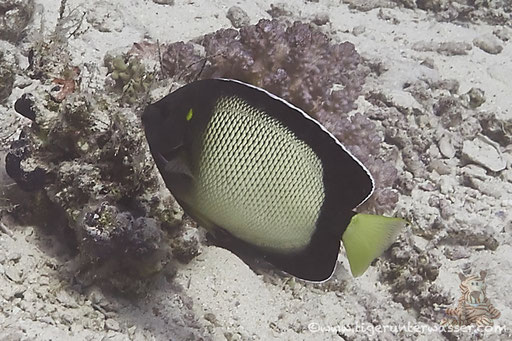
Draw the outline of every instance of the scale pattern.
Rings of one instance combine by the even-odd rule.
[[[201,151],[197,167],[197,174],[192,196],[195,208],[216,225],[225,229],[235,236],[250,243],[274,252],[288,252],[301,249],[308,244],[314,231],[325,196],[323,180],[323,170],[321,161],[310,147],[298,138],[279,121],[266,113],[253,107],[238,97],[225,97],[219,99],[215,106],[213,114],[203,133]]]

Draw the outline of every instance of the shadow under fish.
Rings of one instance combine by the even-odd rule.
[[[335,270],[341,239],[345,247],[352,274],[357,277],[366,270],[372,261],[391,245],[407,222],[403,219],[356,213],[354,209],[370,197],[374,189],[374,180],[364,165],[356,158],[322,125],[295,106],[263,89],[236,80],[224,79],[207,79],[193,82],[173,92],[157,102],[148,106],[141,117],[152,156],[167,186],[188,215],[219,238],[220,244],[238,254],[248,251],[261,256],[276,267],[296,277],[311,281],[323,281],[329,279]]]

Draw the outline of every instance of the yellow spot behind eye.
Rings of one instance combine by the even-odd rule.
[[[193,112],[192,107],[188,112],[186,116],[186,120],[189,121],[191,120],[193,116]]]

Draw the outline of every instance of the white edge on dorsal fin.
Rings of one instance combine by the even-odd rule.
[[[284,99],[264,89],[242,81],[234,79],[220,78],[215,78],[218,80],[238,83],[263,92],[273,98],[282,102],[288,106],[302,114],[306,118],[317,124],[322,130],[326,133],[349,155],[355,160],[368,175],[370,179],[372,184],[372,188],[370,192],[367,197],[362,200],[355,208],[359,207],[361,205],[368,200],[368,199],[373,193],[375,189],[375,182],[373,177],[369,171],[364,164],[347,149],[340,141],[319,122],[306,113],[301,109],[290,103]]]

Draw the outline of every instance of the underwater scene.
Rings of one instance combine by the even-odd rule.
[[[512,2],[508,0],[327,0],[252,1],[138,0],[129,1],[41,0],[0,0],[0,340],[15,340],[229,340],[512,340],[512,159]]]

